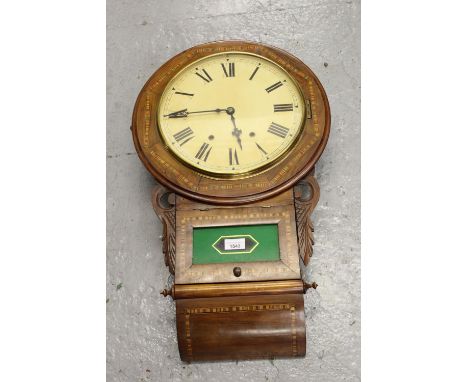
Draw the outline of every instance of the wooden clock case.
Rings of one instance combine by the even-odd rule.
[[[175,284],[161,294],[170,295],[176,302],[176,317],[179,351],[184,362],[304,356],[306,348],[303,292],[317,284],[303,283],[298,260],[307,265],[313,250],[313,227],[310,216],[319,199],[319,187],[314,175],[314,167],[325,147],[330,129],[330,111],[325,91],[314,73],[301,61],[282,50],[262,44],[240,41],[221,41],[196,46],[174,57],[155,72],[142,89],[135,104],[132,123],[132,133],[137,152],[144,165],[160,184],[155,187],[152,197],[154,210],[163,223],[163,253],[170,272],[175,275]],[[176,158],[165,145],[157,127],[157,105],[167,83],[182,68],[194,61],[211,54],[230,51],[245,52],[260,55],[281,65],[297,83],[304,96],[307,114],[299,139],[281,159],[265,169],[245,175],[217,178],[187,166]],[[191,236],[193,227],[232,226],[243,224],[262,224],[275,221],[279,228],[281,257],[277,262],[193,265],[191,261]]]

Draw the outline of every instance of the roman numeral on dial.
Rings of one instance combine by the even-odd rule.
[[[285,138],[287,135],[289,131],[289,129],[283,126],[273,122],[272,123],[268,129],[268,132],[282,138]]]
[[[231,166],[235,164],[235,165],[239,165],[239,162],[236,149],[229,148],[229,163]]]
[[[278,104],[274,105],[274,112],[280,112],[293,111],[293,104]]]
[[[235,77],[235,67],[234,63],[229,63],[228,66],[228,72],[227,70],[224,63],[220,64],[222,65],[223,70],[226,77]]]
[[[190,96],[194,96],[194,94],[190,93],[175,91],[175,94]]]
[[[265,90],[269,93],[282,86],[283,86],[283,83],[280,81],[278,81],[278,82],[266,88]]]
[[[256,142],[256,146],[263,154],[267,155],[267,152],[257,143]]]
[[[211,76],[208,73],[205,69],[202,69],[203,73],[205,74],[203,75],[197,72],[195,74],[205,81],[206,82],[211,82],[212,80]]]
[[[212,148],[209,144],[205,143],[204,142],[198,151],[195,157],[198,159],[202,159],[206,162],[210,153]]]
[[[193,132],[191,128],[189,127],[186,128],[180,131],[173,135],[174,139],[181,144],[179,145],[182,146],[193,138],[194,138]]]
[[[249,79],[250,80],[252,80],[256,74],[259,68],[258,66],[257,66],[251,75]]]

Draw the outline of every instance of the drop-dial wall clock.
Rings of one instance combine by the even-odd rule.
[[[305,331],[303,294],[311,285],[302,280],[299,262],[307,264],[312,254],[313,230],[310,215],[319,198],[319,187],[313,175],[315,165],[326,145],[330,127],[330,113],[326,94],[314,73],[302,62],[285,51],[258,43],[228,41],[210,43],[194,47],[172,58],[152,75],[141,91],[135,105],[132,123],[133,138],[138,155],[148,170],[161,183],[153,190],[152,205],[164,224],[163,245],[166,265],[174,276],[174,285],[162,292],[176,300],[176,319],[180,357],[185,361],[221,360],[303,356],[305,352]]]

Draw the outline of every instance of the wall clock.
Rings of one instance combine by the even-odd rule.
[[[302,62],[285,51],[263,44],[240,41],[221,41],[196,46],[172,58],[154,73],[140,92],[135,105],[132,122],[132,133],[137,153],[147,169],[159,182],[152,194],[153,208],[164,224],[163,249],[166,264],[175,277],[173,286],[162,292],[176,300],[176,318],[180,359],[189,362],[194,361],[304,356],[305,352],[305,334],[303,294],[311,285],[302,281],[299,261],[307,264],[312,253],[313,229],[309,216],[319,199],[319,187],[313,175],[315,165],[326,145],[330,128],[330,111],[325,91],[314,73]]]

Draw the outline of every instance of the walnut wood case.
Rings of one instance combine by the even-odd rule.
[[[160,184],[155,187],[152,196],[153,208],[163,224],[163,250],[165,262],[177,282],[162,292],[165,296],[170,295],[176,302],[176,317],[179,352],[183,362],[284,357],[296,357],[305,355],[306,343],[303,293],[310,287],[316,288],[316,283],[309,284],[302,282],[299,261],[307,266],[313,251],[313,227],[310,216],[319,199],[319,187],[314,175],[314,166],[325,148],[330,130],[330,110],[325,92],[317,77],[304,63],[283,50],[262,44],[240,41],[221,41],[196,46],[175,56],[154,73],[142,89],[136,101],[132,119],[132,134],[137,153],[147,169]],[[300,137],[290,150],[279,160],[266,169],[236,178],[209,176],[186,166],[173,155],[165,145],[157,127],[157,105],[166,85],[174,75],[187,65],[208,55],[231,51],[253,53],[279,64],[297,83],[304,97],[307,113]],[[212,265],[195,268],[191,262],[190,225],[194,216],[206,221],[206,225],[234,225],[250,219],[258,224],[276,219],[282,226],[281,259],[275,264],[246,264]]]

